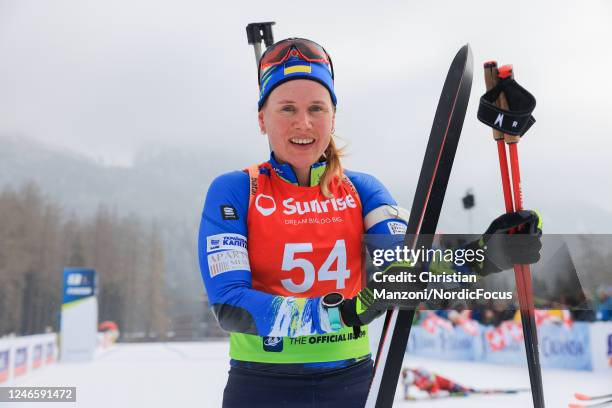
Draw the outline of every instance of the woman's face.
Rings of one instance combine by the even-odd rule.
[[[308,168],[319,159],[328,146],[335,123],[335,113],[329,92],[324,86],[315,81],[304,79],[298,79],[283,83],[272,91],[258,116],[260,127],[263,133],[267,133],[271,147],[277,160],[288,163],[296,169],[303,169]]]

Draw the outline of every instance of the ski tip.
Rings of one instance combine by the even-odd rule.
[[[586,406],[582,404],[578,404],[570,403],[568,406],[568,408],[586,408]]]
[[[577,399],[582,401],[591,400],[591,397],[587,395],[580,393],[575,393],[574,396]]]
[[[471,53],[471,48],[469,43],[466,43],[459,49],[458,54],[461,53]]]
[[[459,65],[466,68],[470,73],[473,65],[473,60],[471,48],[468,42],[460,48],[457,52],[452,62],[451,66],[455,65]],[[470,83],[471,85],[471,80]]]
[[[483,65],[485,69],[489,68],[493,68],[497,67],[497,61],[495,60],[484,61]]]
[[[456,56],[457,57],[461,55],[464,56],[466,65],[468,68],[469,66],[468,71],[471,72],[473,67],[473,59],[471,47],[469,43],[464,44],[459,51]]]

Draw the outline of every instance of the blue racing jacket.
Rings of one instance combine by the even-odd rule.
[[[332,330],[326,310],[321,306],[321,297],[303,298],[291,296],[280,296],[253,289],[248,253],[249,243],[248,219],[250,183],[248,172],[234,171],[219,176],[211,183],[205,201],[199,232],[198,250],[201,272],[212,309],[221,327],[231,333],[231,357],[237,360],[270,363],[292,363],[327,362],[358,358],[368,354],[369,350],[366,339],[353,347],[332,348],[331,343],[348,342],[354,331],[345,328],[339,332]],[[396,234],[400,243],[406,230],[406,217],[383,185],[374,177],[363,173],[345,170],[344,172],[354,187],[361,203],[364,229],[363,234]],[[284,182],[297,185],[297,179],[290,165],[277,162],[272,154],[269,162],[273,170]],[[311,168],[311,186],[317,186],[325,167],[325,162],[317,162]],[[262,173],[269,175],[269,170],[261,169]],[[279,325],[279,320],[287,323]]]

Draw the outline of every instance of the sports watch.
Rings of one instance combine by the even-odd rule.
[[[343,326],[340,316],[339,306],[341,305],[344,300],[344,296],[338,292],[332,292],[327,294],[322,298],[321,302],[324,308],[327,310],[331,328],[334,332],[340,330]]]

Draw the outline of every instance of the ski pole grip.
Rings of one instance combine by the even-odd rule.
[[[513,78],[513,69],[512,65],[505,65],[498,68],[496,61],[492,60],[484,63],[485,81],[487,92],[497,85],[500,79]],[[493,136],[495,140],[499,140],[503,139],[506,143],[519,143],[521,136],[519,135],[514,135],[506,134],[497,129],[493,129]],[[501,92],[495,101],[495,105],[499,108],[505,111],[509,111],[509,105],[504,92]]]
[[[272,26],[276,23],[274,22],[262,22],[260,23],[250,23],[246,26],[247,38],[249,44],[252,45],[256,43],[259,43],[263,40],[267,48],[274,43],[272,30]]]
[[[514,77],[513,66],[510,64],[508,64],[503,66],[498,69],[498,79],[500,78],[504,79],[509,78],[513,79]],[[504,134],[504,140],[506,144],[515,143],[519,143],[521,136],[517,135]],[[498,99],[498,106],[502,109],[509,110],[509,106],[505,95],[502,91]]]
[[[484,62],[484,76],[486,88],[487,92],[497,85],[498,81],[498,74],[497,63],[495,60]],[[496,129],[492,129],[493,131],[493,137],[495,141],[504,139],[504,134],[500,131]],[[496,105],[499,106],[499,98],[496,102]]]
[[[267,47],[271,46],[274,42],[272,28],[275,22],[262,22],[260,23],[249,23],[246,27],[246,29],[248,44],[253,45],[255,56],[256,64],[259,68],[259,62],[262,56],[261,43],[262,39]]]

